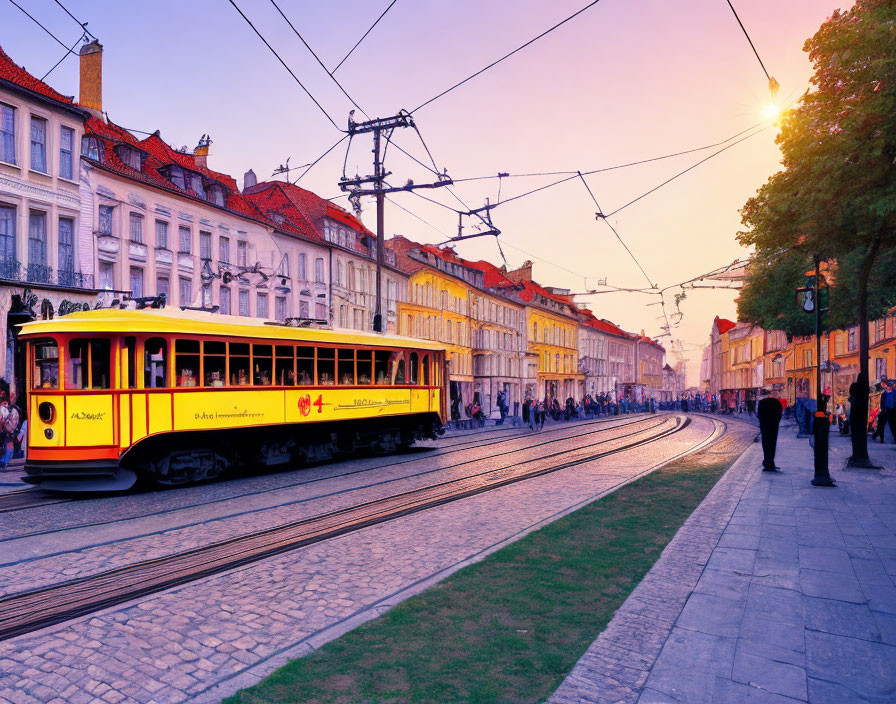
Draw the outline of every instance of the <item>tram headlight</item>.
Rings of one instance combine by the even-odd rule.
[[[45,437],[49,440],[50,440],[54,437],[54,433],[53,429],[47,427],[44,431]]]
[[[46,401],[39,404],[38,409],[38,415],[41,421],[47,424],[52,424],[56,418],[56,411],[55,406],[51,403]]]

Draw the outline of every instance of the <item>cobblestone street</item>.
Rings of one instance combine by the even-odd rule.
[[[682,431],[647,446],[578,465],[339,537],[0,643],[1,697],[13,702],[212,702],[253,682],[287,660],[322,644],[466,564],[712,437],[717,429],[710,420],[698,418]],[[381,491],[401,492],[409,481],[435,481],[439,475],[418,475],[451,464],[450,472],[485,470],[489,453],[549,441],[551,453],[633,431],[628,417],[594,425],[572,424],[504,443],[487,451],[476,448],[411,460],[407,457],[383,458],[323,466],[298,474],[273,475],[239,481],[248,499],[231,498],[215,503],[202,503],[236,488],[225,482],[189,490],[111,499],[120,513],[142,515],[150,503],[155,510],[142,518],[110,519],[93,528],[75,528],[79,521],[97,522],[97,508],[75,502],[19,512],[18,533],[32,536],[5,541],[7,560],[0,573],[8,593],[203,544],[233,534],[245,533],[303,515],[373,498]],[[189,493],[198,507],[159,512],[158,501],[170,498],[177,508]],[[32,534],[55,519],[71,529]],[[521,452],[522,457],[546,453],[548,446]],[[310,485],[295,482],[325,476],[330,478]],[[352,475],[356,465],[380,467]],[[260,494],[274,482],[290,486]],[[623,424],[618,430],[577,435]],[[473,464],[454,466],[475,457]]]

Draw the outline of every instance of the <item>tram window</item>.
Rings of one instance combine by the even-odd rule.
[[[175,341],[175,355],[176,387],[198,387],[200,374],[200,344],[199,340],[179,339]]]
[[[317,348],[317,383],[320,385],[333,385],[335,377],[335,350],[332,348]]]
[[[111,341],[101,339],[95,340],[75,339],[70,342],[66,380],[66,389],[109,389],[110,377],[110,369]]]
[[[163,388],[167,386],[167,367],[166,358],[167,344],[164,338],[148,338],[144,345],[144,388]]]
[[[374,377],[376,385],[387,385],[390,383],[389,376],[389,366],[390,352],[383,350],[376,350],[374,353]]]
[[[235,343],[231,342],[229,345],[229,356],[230,382],[232,386],[242,386],[249,385],[251,377],[250,372],[249,343]]]
[[[111,341],[102,339],[90,341],[91,361],[91,377],[90,384],[92,389],[106,389],[110,388],[111,375]]]
[[[418,384],[418,354],[415,352],[410,352],[408,359],[408,384]]]
[[[33,389],[58,389],[59,377],[59,353],[57,341],[50,339],[41,339],[32,342],[33,358],[34,366],[32,376]]]
[[[264,386],[268,386],[272,384],[272,379],[273,349],[271,345],[265,345],[253,344],[253,351],[254,376],[253,380],[255,385]]]
[[[405,370],[404,351],[396,351],[391,353],[390,358],[390,379],[392,385],[403,385],[406,383],[405,376]]]
[[[430,356],[425,354],[422,358],[421,369],[422,375],[421,381],[424,386],[430,386]]]
[[[88,388],[89,346],[87,340],[83,339],[73,339],[69,345],[65,385],[67,389],[84,389]]]
[[[296,376],[298,385],[312,385],[314,378],[314,347],[296,347]]]
[[[338,357],[338,379],[340,385],[355,385],[355,368],[354,349],[340,349],[337,351]]]
[[[360,349],[356,351],[357,367],[357,384],[362,385],[367,385],[371,384],[372,375],[372,351]]]
[[[281,386],[291,386],[295,384],[294,365],[294,348],[290,345],[277,345],[275,348],[275,384]]]
[[[226,383],[226,343],[223,341],[205,341],[203,344],[203,364],[204,386],[209,387],[223,387]]]
[[[127,388],[131,389],[136,388],[136,337],[125,337],[125,343],[127,362]]]

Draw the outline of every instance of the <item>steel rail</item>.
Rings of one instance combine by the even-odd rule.
[[[70,499],[46,494],[38,489],[23,489],[0,495],[0,513],[20,510],[34,507],[68,502]]]
[[[515,483],[551,473],[642,446],[681,431],[691,422],[678,416],[661,420],[655,425],[596,443],[601,444],[621,440],[665,426],[659,432],[604,451],[541,466],[528,471],[522,470],[523,465],[542,462],[544,458],[528,460],[510,467],[505,467],[417,489],[195,549],[174,555],[158,558],[40,589],[16,594],[0,599],[0,641],[14,637],[176,586],[331,538]]]
[[[532,436],[531,431],[482,442],[453,443],[446,449],[441,446],[422,456],[376,464],[351,471],[296,481],[271,487],[183,505],[170,509],[141,513],[110,519],[2,537],[0,542],[93,527],[142,518],[220,503],[316,483],[334,480],[371,471],[424,461],[449,454],[482,448]],[[611,425],[606,428],[593,429],[557,438],[547,440],[520,448],[512,449],[489,455],[479,455],[473,460],[466,460],[432,470],[410,474],[399,478],[358,486],[358,490],[370,488],[391,481],[415,477],[423,474],[451,469],[468,463],[515,453],[555,442],[570,440],[597,432],[603,432],[644,422],[655,416],[649,415]],[[610,419],[589,421],[580,425],[555,427],[538,434],[541,438],[556,431],[607,424]],[[88,500],[97,496],[87,494],[72,498],[61,499],[54,503],[67,503],[77,500]],[[297,502],[286,502],[257,509],[267,510]],[[242,478],[247,479],[260,476],[256,474],[239,477],[229,477],[230,481]],[[335,464],[346,460],[336,461],[317,463],[317,467]],[[329,493],[310,498],[326,498]],[[37,489],[15,493],[29,493]],[[44,505],[35,502],[34,507]],[[215,484],[226,483],[226,479]],[[18,508],[29,508],[32,506],[22,506]],[[281,470],[282,474],[291,470]],[[463,443],[464,447],[457,447]]]

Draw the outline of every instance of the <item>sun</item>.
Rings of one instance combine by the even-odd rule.
[[[781,114],[782,108],[774,103],[770,103],[763,107],[762,114],[765,119],[769,119],[773,120],[778,118]]]

